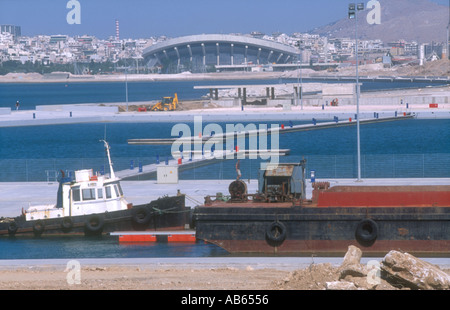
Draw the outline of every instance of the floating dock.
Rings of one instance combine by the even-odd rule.
[[[333,122],[317,122],[317,120],[313,118],[311,124],[294,125],[291,123],[283,124],[279,127],[265,129],[251,130],[240,132],[235,132],[220,134],[212,136],[196,136],[176,138],[129,139],[127,144],[134,145],[170,145],[176,142],[181,143],[205,143],[210,140],[215,141],[226,141],[226,139],[233,139],[242,136],[247,137],[264,134],[270,135],[275,132],[281,134],[293,132],[306,131],[348,126],[352,126],[357,124],[357,120],[351,118],[343,120],[339,120],[339,118],[335,117]],[[404,114],[391,117],[377,117],[366,119],[362,119],[359,121],[361,125],[382,122],[394,121],[414,118],[415,116],[404,112]]]
[[[182,243],[191,242],[196,242],[196,234],[195,230],[185,230],[181,231],[133,231],[113,232],[108,235],[119,237],[119,243],[128,243],[151,242],[184,242]]]

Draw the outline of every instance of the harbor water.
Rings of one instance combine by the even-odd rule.
[[[144,146],[128,145],[127,140],[137,138],[161,138],[170,137],[174,123],[107,123],[103,124],[77,124],[0,128],[0,182],[23,182],[46,181],[50,177],[57,177],[60,170],[65,171],[88,168],[101,172],[106,163],[103,146],[98,140],[106,138],[111,146],[111,151],[116,171],[163,161],[171,156],[170,146]],[[450,119],[426,120],[412,119],[361,126],[362,178],[416,177],[421,178],[450,178]],[[83,237],[0,238],[0,259],[124,257],[188,257],[227,256],[226,252],[214,246],[198,242],[193,244],[139,244],[127,245],[119,244],[117,238],[108,236],[98,239],[87,239]],[[356,178],[356,127],[341,127],[331,129],[301,132],[280,135],[279,149],[290,149],[290,155],[279,159],[283,162],[297,162],[303,158],[307,158],[307,173],[316,170],[316,178]],[[0,107],[13,107],[16,101],[20,100],[20,109],[34,109],[36,105],[102,102],[125,102],[125,85],[121,83],[59,83],[25,84],[0,84]],[[193,90],[194,85],[241,84],[259,83],[266,84],[294,81],[263,80],[259,81],[225,81],[137,82],[129,83],[129,101],[145,101],[154,100],[177,92],[181,100],[199,98],[205,94],[205,90]],[[180,172],[180,179],[231,179],[235,177],[235,160],[227,160]],[[243,159],[241,163],[242,178],[256,179],[261,160]],[[363,92],[375,89],[427,86],[410,83],[405,85],[375,82],[363,84]],[[226,122],[218,124],[225,128]]]
[[[103,103],[126,102],[126,84],[122,82],[62,82],[60,83],[12,83],[0,84],[0,107],[9,107],[14,110],[16,101],[20,100],[20,110],[32,110],[38,105],[74,104],[81,103]],[[198,99],[208,94],[208,90],[202,89],[194,89],[194,86],[223,85],[258,85],[293,83],[298,83],[297,79],[264,79],[260,80],[225,80],[217,81],[213,80],[191,81],[174,81],[128,82],[128,102],[160,100],[163,96],[172,96],[176,92],[180,100]],[[399,81],[393,82],[368,81],[361,84],[361,92],[390,89],[411,88],[421,88],[448,85],[444,82],[436,82],[432,83]],[[303,79],[304,83],[323,83],[323,80]],[[338,81],[329,83],[353,83],[350,81]]]
[[[73,236],[43,236],[39,238],[29,237],[0,238],[0,260],[7,259],[72,259],[95,258],[139,258],[162,257],[208,257],[227,256],[228,254],[225,250],[213,245],[198,241],[194,243],[155,243],[151,242],[145,243],[128,243],[124,244],[118,242],[118,236],[103,236],[95,237]]]
[[[170,138],[174,123],[108,123],[106,124],[79,124],[0,128],[1,145],[0,156],[0,182],[15,182],[54,181],[61,170],[67,172],[82,169],[91,168],[99,172],[105,171],[106,159],[102,144],[99,140],[106,138],[110,144],[116,171],[132,169],[159,162],[164,163],[166,159],[172,159],[170,145],[128,145],[128,139],[141,138]],[[450,119],[424,120],[412,119],[408,120],[362,125],[361,131],[362,178],[450,177]],[[280,157],[280,162],[299,162],[304,156],[307,160],[307,172],[315,169],[317,178],[356,178],[356,127],[340,127],[327,129],[283,134],[279,136],[279,149],[290,149],[289,156]],[[180,172],[180,179],[229,179],[235,177],[235,160],[209,161],[208,165],[197,167]],[[259,166],[264,160],[258,159],[242,159],[240,162],[243,178],[257,179]],[[227,123],[220,123],[224,131]],[[270,149],[270,137],[267,141]],[[189,154],[184,160],[189,160]]]

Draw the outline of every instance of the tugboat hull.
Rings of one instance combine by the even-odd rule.
[[[25,234],[39,236],[47,234],[76,234],[95,235],[104,234],[116,231],[162,230],[167,229],[173,230],[184,229],[185,225],[188,221],[188,210],[185,206],[185,195],[164,197],[143,205],[134,206],[128,209],[94,214],[82,215],[67,217],[32,220],[26,220],[24,215],[13,218],[6,218],[0,219],[0,235],[7,235],[12,236]]]

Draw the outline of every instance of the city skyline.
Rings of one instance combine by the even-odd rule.
[[[279,31],[283,33],[306,32],[313,29],[333,22],[346,17],[347,13],[347,4],[353,1],[318,0],[311,2],[307,1],[283,0],[275,5],[273,1],[265,0],[228,0],[224,2],[212,0],[197,0],[193,1],[171,0],[164,2],[158,2],[150,0],[96,0],[92,1],[78,0],[81,5],[81,24],[67,24],[66,17],[70,10],[66,6],[69,0],[41,0],[37,1],[29,0],[0,0],[0,24],[11,24],[21,26],[23,36],[48,35],[62,34],[74,36],[79,35],[91,35],[105,39],[111,36],[115,36],[115,20],[120,20],[120,38],[143,38],[155,36],[167,36],[174,37],[200,33],[249,33],[253,31],[260,31],[268,34]],[[430,0],[435,3],[448,6],[448,0]]]

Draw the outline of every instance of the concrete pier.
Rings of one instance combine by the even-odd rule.
[[[310,120],[314,118],[318,120],[333,120],[335,116],[340,119],[354,118],[356,111],[356,106],[352,97],[346,89],[342,90],[325,91],[325,96],[306,95],[307,84],[302,85],[305,90],[301,105],[293,96],[282,100],[275,97],[276,105],[245,105],[243,110],[238,100],[238,105],[234,104],[234,98],[218,98],[218,101],[226,101],[223,108],[211,108],[158,112],[119,112],[119,105],[126,105],[126,102],[112,103],[102,103],[55,105],[47,105],[37,106],[35,110],[11,110],[11,108],[0,108],[0,127],[27,126],[88,123],[111,122],[131,123],[146,122],[193,122],[195,116],[202,116],[203,121],[214,122],[285,122],[286,120],[299,121]],[[361,93],[360,104],[360,119],[373,118],[374,113],[378,114],[380,118],[409,113],[420,119],[450,119],[450,87],[435,87],[419,89],[406,89]],[[267,96],[267,87],[269,87],[269,96],[273,98],[271,87],[262,84],[263,93]],[[336,97],[340,100],[338,106],[331,106],[331,100]],[[292,92],[297,85],[293,84],[289,86]],[[313,88],[315,92],[324,90]],[[207,107],[209,99],[204,102]],[[249,100],[248,89],[246,94]]]
[[[69,124],[92,123],[107,123],[172,122],[194,122],[194,116],[202,116],[203,121],[214,122],[285,122],[289,120],[308,121],[314,118],[318,120],[332,120],[336,117],[343,119],[355,118],[356,106],[323,107],[304,107],[303,111],[299,106],[294,106],[288,111],[278,108],[247,108],[243,111],[239,108],[225,108],[179,111],[157,112],[113,112],[109,110],[91,110],[92,105],[86,105],[84,110],[74,111],[47,111],[39,110],[13,111],[9,114],[0,114],[0,127],[12,127]],[[376,105],[360,107],[360,118],[373,118],[374,113],[378,113],[379,117],[391,117],[405,113],[409,113],[419,119],[450,119],[450,103],[448,104],[437,104],[437,107],[431,107],[427,104],[403,106],[399,105],[391,106]]]
[[[146,181],[122,181],[121,183],[126,200],[135,205],[147,203],[165,195],[175,196],[179,191],[186,195],[186,206],[193,207],[203,204],[204,198],[208,195],[213,196],[220,192],[224,195],[229,195],[228,186],[234,180],[181,180],[175,184],[159,184],[154,180]],[[51,204],[56,203],[56,196],[58,188],[58,182],[49,183],[47,182],[2,182],[0,185],[0,217],[13,217],[21,214],[22,208],[27,209],[30,205]],[[331,186],[342,185],[360,186],[379,185],[387,186],[392,185],[449,185],[449,178],[398,178],[394,179],[378,178],[376,179],[363,179],[362,182],[358,182],[354,179],[316,179],[316,182],[328,181]],[[245,180],[249,193],[256,193],[259,181],[252,179],[250,180]],[[307,178],[306,187],[306,198],[312,198],[312,186],[310,180]]]

